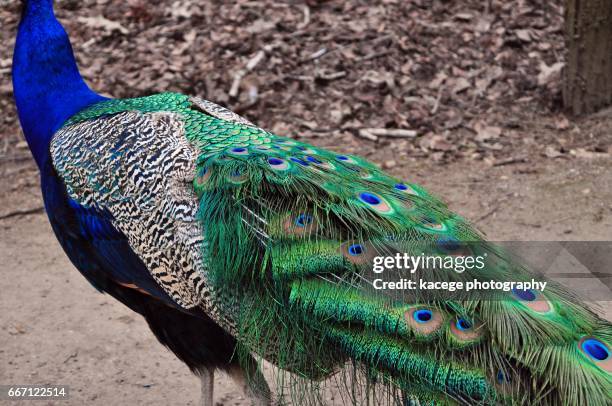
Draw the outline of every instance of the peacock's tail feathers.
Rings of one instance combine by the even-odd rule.
[[[404,253],[414,256],[446,257],[479,256],[487,259],[482,268],[465,272],[430,269],[430,280],[465,283],[471,280],[529,281],[533,274],[498,247],[488,243],[463,218],[449,211],[445,204],[419,186],[394,178],[360,157],[338,154],[287,138],[278,137],[213,104],[173,93],[142,98],[103,102],[74,116],[68,125],[131,110],[147,113],[166,111],[180,116],[187,140],[198,150],[192,189],[199,202],[198,219],[202,225],[207,279],[221,295],[217,305],[234,320],[243,353],[254,352],[303,378],[321,379],[339,372],[350,358],[365,369],[368,380],[402,389],[407,404],[477,404],[514,403],[597,405],[609,404],[612,387],[612,329],[562,287],[549,282],[545,292],[515,289],[509,292],[443,294],[410,290],[393,295],[374,287],[373,259]],[[397,279],[413,280],[420,275],[397,270]]]

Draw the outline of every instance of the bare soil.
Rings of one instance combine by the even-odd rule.
[[[309,1],[291,6],[270,1],[209,3],[162,1],[69,0],[57,2],[58,14],[70,32],[83,73],[95,88],[121,98],[171,89],[202,96],[234,108],[265,128],[339,151],[364,155],[407,181],[419,183],[447,201],[451,208],[468,218],[492,240],[549,241],[612,241],[612,109],[579,120],[566,117],[559,108],[560,68],[564,62],[560,2],[501,1],[420,1],[406,2],[389,0],[372,6],[360,1]],[[10,44],[15,34],[19,2],[10,1],[0,11],[0,80],[0,229],[0,384],[67,384],[72,390],[68,405],[144,404],[148,405],[197,404],[200,389],[198,379],[155,340],[142,319],[109,297],[96,292],[68,261],[53,236],[42,208],[37,171],[20,133],[12,102],[10,79]],[[215,400],[224,406],[249,404],[228,377],[217,375]],[[414,129],[417,136],[399,139],[382,136],[364,138],[364,128]],[[263,59],[241,79],[236,97],[229,93],[237,74],[263,49]],[[601,310],[608,319],[612,318],[612,295]]]

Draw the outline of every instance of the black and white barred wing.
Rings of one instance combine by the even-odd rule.
[[[195,175],[195,162],[199,152],[185,139],[182,119],[178,114],[167,112],[145,113],[134,111],[128,111],[109,116],[105,116],[66,126],[57,132],[51,141],[51,155],[54,167],[65,184],[69,197],[78,204],[110,215],[114,226],[127,237],[130,247],[146,266],[155,280],[178,305],[188,308],[200,305],[207,307],[206,299],[210,293],[206,280],[203,259],[204,244],[202,226],[196,219],[199,204],[191,186]]]

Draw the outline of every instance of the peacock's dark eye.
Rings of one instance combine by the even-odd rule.
[[[237,147],[239,148],[235,148],[231,149],[231,152],[236,153],[243,153],[247,151],[247,149],[242,147]]]
[[[606,345],[597,339],[593,338],[590,338],[583,341],[581,346],[584,352],[589,356],[594,359],[598,361],[605,361],[610,357],[610,353]]]
[[[432,319],[433,315],[431,311],[426,309],[421,309],[413,313],[413,316],[416,321],[420,323],[424,323],[429,321]]]
[[[395,189],[404,191],[408,189],[408,188],[405,184],[401,183],[399,183],[394,186],[395,188]]]
[[[311,156],[309,156],[308,155],[307,160],[315,164],[321,164],[322,162],[316,158]]]
[[[455,324],[457,328],[458,329],[462,331],[468,330],[472,328],[472,323],[469,321],[463,318],[459,318],[458,320],[457,318],[456,324]]]
[[[364,251],[364,247],[360,244],[352,244],[348,249],[349,254],[353,256],[361,255]]]
[[[349,159],[349,157],[342,155],[337,155],[336,158],[337,159],[341,161],[348,161]]]
[[[535,300],[536,298],[536,294],[530,289],[521,290],[519,289],[514,288],[512,291],[513,295],[519,299],[525,301],[531,302]]]
[[[298,215],[295,221],[296,226],[301,227],[305,227],[305,226],[310,224],[313,222],[313,218],[311,215],[302,213],[303,214]]]

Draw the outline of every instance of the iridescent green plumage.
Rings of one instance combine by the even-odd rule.
[[[487,265],[475,273],[432,271],[434,279],[450,281],[484,280],[525,281],[532,277],[528,270],[516,263],[499,248],[485,242],[471,226],[419,186],[396,179],[359,157],[341,155],[269,133],[246,123],[219,118],[184,95],[162,94],[145,98],[108,101],[95,105],[72,118],[70,124],[127,111],[176,113],[182,120],[186,138],[199,152],[193,190],[199,201],[199,218],[205,229],[207,274],[217,291],[228,292],[217,305],[233,318],[244,353],[253,352],[306,379],[321,379],[344,367],[348,359],[364,370],[368,381],[401,389],[407,399],[438,404],[484,403],[608,404],[611,391],[610,353],[602,360],[583,350],[585,339],[609,349],[612,329],[565,290],[551,283],[545,294],[495,292],[484,295],[429,295],[416,291],[394,296],[373,289],[368,267],[374,257],[404,252],[414,255],[446,256],[477,255],[487,257]]]

